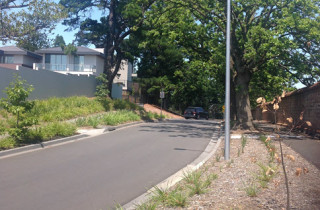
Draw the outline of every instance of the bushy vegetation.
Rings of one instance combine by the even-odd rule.
[[[155,209],[158,207],[182,207],[182,208],[186,206],[189,198],[195,195],[199,195],[207,192],[208,188],[215,179],[217,179],[217,175],[209,173],[206,169],[202,170],[199,170],[189,173],[184,174],[184,178],[182,182],[172,189],[162,189],[156,186],[153,191],[151,199],[147,202],[137,206],[136,205],[136,209]]]
[[[66,120],[74,118],[79,116],[83,116],[96,113],[105,111],[104,107],[99,101],[85,97],[81,97],[73,96],[75,97],[61,98],[50,98],[46,100],[35,100],[35,105],[30,114],[38,117],[40,122],[50,122]]]
[[[145,112],[143,108],[130,102],[123,100],[112,100],[108,98],[99,97],[94,99],[80,96],[73,96],[75,97],[61,98],[51,98],[44,100],[40,100],[28,101],[34,105],[24,116],[27,119],[35,119],[39,125],[26,127],[21,138],[7,137],[0,140],[0,150],[13,148],[18,146],[46,141],[60,137],[64,137],[73,135],[76,133],[77,127],[89,126],[95,128],[99,126],[109,125],[113,126],[128,122],[138,121],[142,119],[145,120],[160,119],[160,115],[148,112]],[[16,116],[5,109],[0,109],[0,135],[7,134],[9,129],[16,126],[17,118]],[[64,121],[76,119],[74,123],[68,123]]]
[[[47,141],[56,138],[61,137],[65,137],[70,136],[75,134],[77,129],[76,125],[72,123],[58,122],[52,122],[42,126],[34,129],[30,129],[26,135],[25,143],[35,143],[43,141]]]
[[[30,126],[37,124],[37,119],[30,115],[28,115],[34,106],[34,101],[27,101],[28,96],[33,90],[32,85],[28,85],[25,80],[23,80],[18,74],[14,74],[14,81],[11,82],[4,92],[6,93],[7,97],[0,99],[0,107],[4,109],[8,114],[6,116],[10,115],[11,117],[7,126],[2,123],[0,130],[2,133],[6,131],[11,137],[17,141],[23,139],[25,134],[28,130]]]
[[[137,121],[141,120],[141,117],[136,113],[131,111],[125,110],[122,110],[118,111],[108,112],[100,115],[88,117],[80,118],[76,120],[76,125],[80,127],[85,126],[91,126],[95,128],[99,125],[118,125],[122,123]]]

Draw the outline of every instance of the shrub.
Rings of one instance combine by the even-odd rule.
[[[19,75],[15,74],[14,77],[14,81],[10,83],[5,92],[8,98],[2,98],[0,101],[0,106],[9,113],[15,116],[15,123],[7,129],[9,135],[13,138],[17,140],[21,140],[24,136],[28,129],[28,127],[33,125],[37,123],[36,119],[32,117],[27,115],[34,106],[34,102],[30,101],[27,101],[28,96],[33,90],[32,85],[28,85],[25,80],[23,80]]]
[[[0,142],[0,150],[10,149],[16,147],[18,145],[17,141],[13,138],[12,137],[8,137],[8,138],[1,139]]]

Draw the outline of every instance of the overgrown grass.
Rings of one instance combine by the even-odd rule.
[[[24,141],[24,143],[34,143],[51,140],[52,139],[60,137],[65,137],[70,136],[75,134],[77,129],[76,125],[72,123],[58,122],[52,122],[54,123],[49,123],[40,127],[38,127],[34,129],[30,129],[26,135],[26,137]]]
[[[151,118],[155,118],[155,115],[145,112],[143,108],[130,102],[122,100],[115,100],[107,99],[99,100],[75,96],[76,97],[60,98],[51,98],[44,100],[35,100],[35,105],[28,115],[34,117],[38,120],[39,125],[25,133],[23,138],[19,140],[15,140],[11,138],[2,139],[0,142],[0,149],[8,149],[27,144],[50,140],[59,137],[74,135],[78,126],[91,126],[96,128],[100,125],[116,125],[127,122],[137,121],[146,115]],[[3,109],[0,109],[0,135],[6,134],[8,128],[13,127],[16,123],[15,117],[11,115]],[[73,118],[78,118],[75,124],[62,122]],[[102,115],[87,117],[85,116],[105,112]]]
[[[103,104],[96,100],[85,97],[78,97],[74,97],[62,98],[51,98],[44,100],[35,100],[35,105],[30,114],[34,116],[38,117],[40,122],[47,122],[60,121],[75,118],[75,117],[87,115],[100,112],[105,111]]]
[[[10,137],[6,137],[8,138],[0,139],[0,150],[10,149],[14,148],[18,145],[16,140]]]
[[[76,120],[76,124],[78,127],[87,126],[91,126],[95,128],[99,125],[113,125],[111,126],[117,125],[128,122],[138,121],[142,118],[135,112],[124,110],[120,110],[122,111],[116,111],[110,112],[96,116],[95,116],[80,118]]]

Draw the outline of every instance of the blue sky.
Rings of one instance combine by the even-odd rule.
[[[66,32],[65,29],[68,27],[61,25],[63,24],[59,23],[54,31],[53,30],[54,34],[51,37],[54,39],[58,34],[62,36],[63,36],[64,39],[66,43],[67,44],[73,43],[71,42],[73,41],[75,37],[74,36],[77,31]]]

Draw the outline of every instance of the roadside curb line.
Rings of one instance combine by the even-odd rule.
[[[137,205],[140,205],[146,202],[151,199],[152,193],[156,188],[163,189],[167,189],[173,186],[177,183],[183,179],[185,174],[188,173],[192,172],[198,169],[212,157],[215,153],[219,147],[221,142],[224,138],[221,134],[218,140],[214,139],[211,138],[211,139],[204,152],[202,152],[198,158],[197,158],[191,163],[166,179],[150,189],[146,192],[123,206],[123,209],[128,210],[134,210]],[[221,133],[221,127],[220,129],[219,133],[220,131]]]
[[[2,151],[0,151],[0,159],[1,159],[18,155],[26,153],[43,149],[49,148],[53,146],[59,146],[59,145],[80,140],[85,139],[88,137],[99,135],[112,131],[144,123],[143,121],[139,121],[137,122],[133,122],[116,126],[106,126],[102,128],[98,129],[84,130],[80,131],[80,134],[73,135],[68,137],[51,140],[25,146],[11,149]]]

